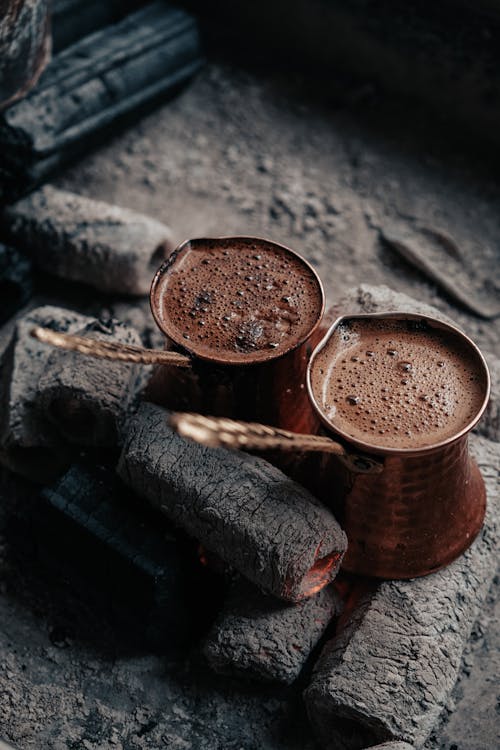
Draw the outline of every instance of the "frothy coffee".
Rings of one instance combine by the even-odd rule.
[[[353,318],[340,324],[314,360],[311,371],[311,386],[316,403],[333,428],[357,440],[380,448],[417,449],[439,443],[458,433],[474,419],[480,410],[485,396],[484,374],[478,363],[478,354],[468,342],[450,330],[432,327],[422,322],[395,319],[375,320]]]
[[[228,238],[222,239],[194,240],[182,246],[170,259],[160,279],[155,298],[162,327],[169,336],[198,356],[243,363],[267,360],[285,353],[306,338],[321,316],[323,299],[320,283],[314,271],[299,257],[285,248],[270,242],[248,238]]]

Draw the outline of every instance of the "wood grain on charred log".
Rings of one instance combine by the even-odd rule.
[[[36,88],[24,99],[8,109],[0,120],[0,146],[3,156],[0,172],[0,196],[8,202],[42,180],[52,171],[94,141],[98,133],[108,130],[126,115],[143,111],[150,104],[173,93],[199,69],[202,63],[200,35],[194,18],[182,10],[161,2],[154,2],[114,24],[83,38],[57,55]]]
[[[233,586],[222,611],[207,637],[204,646],[204,653],[213,669],[219,673],[262,680],[291,684],[298,676],[308,657],[333,618],[338,615],[342,607],[341,598],[332,586],[325,587],[319,593],[296,604],[285,603],[263,593],[246,582],[240,581]]]
[[[35,264],[46,272],[69,280],[82,282],[102,291],[138,295],[148,294],[153,273],[172,248],[170,229],[160,222],[132,210],[97,201],[49,186],[45,186],[6,210],[3,221],[5,229],[12,241],[31,255]]]
[[[320,590],[336,576],[346,545],[345,535],[332,514],[309,493],[261,458],[222,449],[210,449],[181,438],[167,426],[167,412],[160,407],[145,402],[130,421],[118,469],[123,480],[209,549],[216,552],[244,576],[268,592],[284,600],[297,601]]]
[[[470,444],[486,483],[488,507],[483,529],[468,550],[451,565],[432,575],[409,581],[388,581],[381,584],[375,592],[364,599],[353,612],[341,633],[326,646],[318,662],[310,685],[305,692],[305,700],[312,725],[324,747],[339,750],[359,750],[377,741],[404,740],[420,747],[425,742],[445,705],[457,678],[463,650],[496,570],[499,541],[500,519],[499,444],[474,435]]]

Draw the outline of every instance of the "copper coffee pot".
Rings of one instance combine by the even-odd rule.
[[[477,465],[468,452],[468,435],[481,417],[489,399],[490,379],[486,362],[476,345],[459,329],[427,316],[395,313],[344,316],[335,321],[313,353],[308,366],[308,389],[311,402],[326,431],[351,449],[361,450],[384,464],[383,472],[367,476],[355,475],[329,456],[323,456],[319,492],[321,497],[333,510],[348,536],[349,546],[343,561],[343,569],[353,573],[384,578],[410,578],[431,573],[450,563],[469,547],[481,528],[485,514],[486,498],[484,483]],[[342,324],[349,320],[387,320],[408,321],[444,332],[466,349],[468,359],[472,362],[483,399],[471,420],[452,436],[437,443],[418,448],[380,448],[375,444],[355,439],[333,427],[316,401],[311,384],[311,374],[316,358]]]

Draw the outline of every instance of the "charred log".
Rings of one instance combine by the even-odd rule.
[[[11,241],[26,250],[32,257],[35,265],[48,273],[73,281],[83,282],[105,292],[140,295],[148,293],[153,273],[171,249],[171,234],[169,229],[160,222],[131,210],[97,201],[49,186],[45,186],[5,211],[4,222]]]
[[[184,642],[192,631],[191,601],[196,597],[203,572],[197,564],[194,545],[190,547],[184,539],[177,538],[168,527],[152,514],[148,515],[110,468],[75,463],[55,485],[41,492],[42,504],[36,510],[36,535],[40,558],[47,565],[57,567],[64,559],[64,567],[71,570],[72,576],[112,620],[120,621],[121,628],[126,623],[137,636],[145,636],[149,642],[163,649]]]
[[[96,139],[104,130],[108,131],[127,115],[144,111],[147,106],[173,93],[199,69],[202,62],[199,32],[194,18],[185,12],[161,2],[155,2],[120,21],[80,40],[56,56],[37,87],[25,98],[7,110],[0,121],[0,145],[3,157],[0,177],[1,197],[10,200],[46,178],[48,174]]]
[[[215,672],[261,680],[291,684],[298,676],[308,657],[333,618],[339,613],[342,605],[340,597],[332,586],[322,589],[319,593],[296,604],[285,603],[261,592],[246,582],[239,581],[233,586],[222,612],[210,632],[204,644],[204,653]]]
[[[42,416],[56,428],[61,437],[74,444],[92,447],[117,447],[122,426],[137,394],[142,368],[132,364],[96,359],[73,352],[56,349],[51,352],[38,384],[37,404]],[[107,323],[92,321],[78,334],[100,340],[136,345],[141,345],[140,335],[132,328],[112,320]]]
[[[38,384],[53,351],[31,337],[30,332],[34,326],[39,325],[63,332],[75,333],[91,321],[89,317],[57,307],[46,306],[35,309],[23,316],[17,323],[9,345],[3,354],[0,364],[0,462],[13,471],[32,479],[43,481],[49,479],[65,465],[67,459],[66,450],[54,428],[45,423],[37,408],[38,398]]]
[[[472,545],[459,559],[437,573],[412,581],[389,581],[382,583],[374,593],[365,597],[355,609],[342,630],[325,648],[316,666],[311,683],[305,692],[305,700],[312,725],[324,747],[339,750],[359,750],[378,741],[404,740],[420,748],[429,735],[448,699],[457,678],[463,650],[495,572],[499,546],[500,500],[498,444],[474,435],[471,447],[485,479],[488,498],[488,509],[483,529]]]
[[[129,423],[118,470],[124,481],[210,550],[214,550],[244,576],[266,591],[284,600],[297,601],[320,590],[336,576],[346,547],[345,535],[331,513],[309,493],[262,459],[237,452],[208,448],[182,439],[167,426],[168,413],[160,407],[144,403]]]

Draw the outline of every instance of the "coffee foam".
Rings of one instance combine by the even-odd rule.
[[[177,342],[183,343],[193,354],[223,360],[227,357],[234,361],[260,361],[279,356],[307,337],[321,315],[323,301],[320,285],[313,271],[297,256],[271,243],[243,238],[193,241],[182,248],[161,280],[160,299],[161,317]]]
[[[382,448],[417,449],[444,441],[461,431],[478,413],[483,403],[485,392],[483,375],[478,366],[478,356],[474,349],[453,332],[410,321],[388,320],[384,321],[351,319],[338,327],[315,359],[311,370],[311,386],[316,403],[332,426],[356,440]]]

